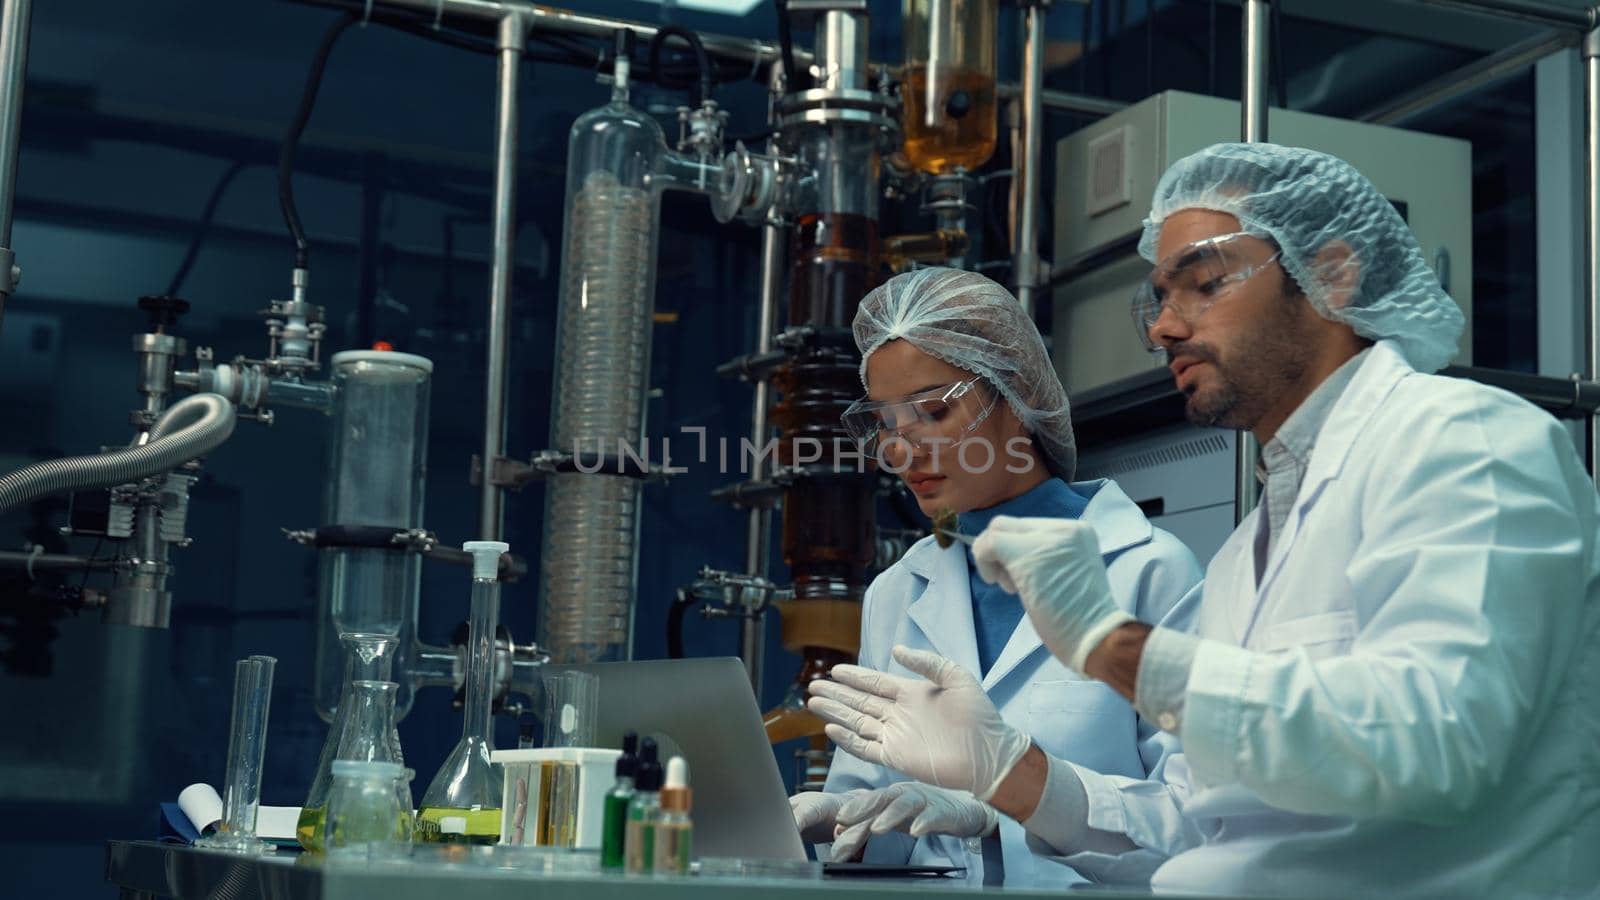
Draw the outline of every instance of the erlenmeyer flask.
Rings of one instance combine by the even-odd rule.
[[[324,745],[323,756],[297,823],[296,838],[303,848],[313,851],[324,850],[326,808],[332,784],[332,770],[334,761],[383,762],[403,766],[395,723],[395,706],[398,684],[388,681],[355,680],[348,683],[342,695],[329,741]],[[409,791],[404,805],[409,812]]]
[[[480,844],[498,844],[501,823],[502,775],[489,761],[493,745],[491,717],[496,663],[495,635],[500,599],[498,573],[500,556],[510,548],[506,543],[494,541],[466,541],[462,548],[475,556],[466,660],[463,737],[435,775],[423,797],[416,819],[418,841],[442,841],[441,819],[456,818],[464,820],[466,842]]]

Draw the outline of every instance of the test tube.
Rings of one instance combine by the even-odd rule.
[[[276,659],[270,656],[254,655],[237,662],[223,804],[223,817],[216,834],[200,843],[210,848],[252,853],[271,852],[274,846],[258,840],[255,835],[257,815],[259,806],[266,731],[268,721],[271,689]]]

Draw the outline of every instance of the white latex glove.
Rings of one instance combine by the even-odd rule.
[[[852,799],[877,793],[869,789],[857,789],[845,793],[823,792],[803,792],[790,797],[791,811],[803,840],[808,843],[826,843],[833,840],[836,832],[836,817],[841,808]]]
[[[1135,618],[1115,604],[1093,528],[1078,520],[996,516],[973,544],[972,553],[980,577],[1019,596],[1038,635],[1052,654],[1073,670],[1083,672],[1086,658],[1113,629]]]
[[[947,790],[916,782],[901,782],[852,798],[839,810],[836,820],[844,829],[834,841],[832,851],[833,861],[846,861],[855,857],[870,837],[896,831],[906,832],[915,837],[936,834],[965,838],[981,838],[993,832],[999,823],[996,811],[967,792]]]
[[[977,680],[958,665],[932,653],[895,646],[892,657],[902,665],[927,679],[900,677],[853,665],[836,665],[832,670],[832,680],[811,681],[808,708],[827,722],[826,733],[841,749],[866,761],[890,767],[916,780],[947,788],[971,791],[979,800],[987,800],[1030,746],[1029,737],[1005,723]]]

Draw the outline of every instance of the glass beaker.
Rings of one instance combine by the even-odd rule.
[[[341,761],[394,763],[403,767],[395,721],[395,713],[398,684],[388,681],[353,680],[347,685],[336,713],[335,723],[323,748],[319,766],[297,822],[296,839],[304,849],[314,852],[324,850],[325,838],[324,828],[334,766]],[[408,784],[403,804],[409,817],[411,808]]]
[[[330,858],[360,860],[398,856],[407,852],[412,840],[411,811],[403,806],[395,786],[404,776],[404,769],[397,762],[337,760],[332,765],[332,788],[328,797],[326,848]]]
[[[546,674],[543,678],[545,747],[550,748],[592,747],[598,706],[598,677],[590,672],[564,671]],[[541,799],[539,810],[538,834],[546,836],[545,844],[569,847],[576,845],[580,779],[579,763],[575,760],[548,760],[540,763]]]
[[[500,556],[510,548],[506,543],[493,541],[466,541],[462,548],[475,556],[466,662],[462,738],[435,775],[423,797],[417,817],[417,839],[427,841],[443,841],[442,819],[459,818],[465,821],[464,839],[473,844],[497,844],[501,830],[502,774],[489,760],[493,746],[491,714],[495,690],[496,656],[495,635],[500,599],[498,569]]]

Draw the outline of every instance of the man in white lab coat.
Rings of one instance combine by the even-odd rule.
[[[982,574],[1016,589],[1044,643],[1071,668],[1106,682],[1184,743],[1158,783],[1110,775],[1052,758],[1002,721],[960,670],[929,654],[897,648],[895,659],[928,681],[841,667],[810,702],[843,748],[927,782],[969,790],[1022,823],[1035,849],[1107,883],[1149,879],[1156,889],[1295,896],[1484,897],[1600,897],[1600,634],[1600,501],[1565,432],[1548,416],[1506,392],[1432,374],[1452,357],[1462,324],[1400,216],[1358,172],[1326,154],[1259,144],[1216,146],[1176,163],[1159,185],[1140,251],[1157,266],[1135,301],[1135,318],[1153,349],[1165,351],[1192,421],[1249,430],[1262,442],[1263,498],[1209,565],[1195,634],[1149,627],[1111,605],[1092,532],[1072,522],[997,518],[973,548]]]

